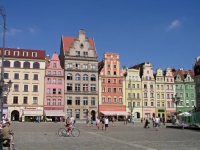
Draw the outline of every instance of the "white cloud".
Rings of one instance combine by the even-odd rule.
[[[9,36],[13,36],[17,34],[18,33],[22,32],[23,31],[18,29],[12,28],[10,30],[9,28],[6,32],[6,35]]]
[[[174,28],[176,28],[180,26],[180,21],[179,20],[175,20],[168,26],[168,30],[170,30]]]
[[[29,32],[32,33],[36,32],[35,31],[35,29],[31,28],[29,28]]]

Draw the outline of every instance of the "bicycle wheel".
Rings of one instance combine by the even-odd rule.
[[[61,127],[58,131],[58,135],[61,137],[62,136],[66,136],[66,131],[67,133],[66,129],[62,128]]]
[[[80,133],[79,129],[75,128],[74,127],[71,131],[72,136],[77,137],[81,134]]]

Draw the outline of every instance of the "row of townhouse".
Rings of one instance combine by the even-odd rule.
[[[109,52],[105,52],[102,61],[98,63],[98,57],[94,41],[94,39],[86,37],[85,30],[81,29],[76,37],[61,36],[60,54],[53,53],[51,60],[45,53],[45,51],[41,50],[16,49],[10,48],[5,48],[4,75],[5,82],[12,80],[13,84],[8,96],[4,95],[4,105],[3,112],[7,115],[9,119],[15,118],[16,121],[21,118],[28,121],[36,116],[44,117],[44,116],[53,118],[67,116],[73,116],[77,119],[85,119],[88,117],[95,119],[98,115],[114,116],[120,119],[131,114],[138,118],[151,118],[154,116],[167,117],[168,114],[172,114],[176,111],[187,111],[193,109],[196,103],[195,98],[194,71],[176,70],[168,68],[164,71],[158,68],[154,75],[152,63],[148,62],[142,63],[129,68],[120,69],[120,63],[119,54]],[[181,99],[176,109],[176,107],[172,100],[175,94]]]

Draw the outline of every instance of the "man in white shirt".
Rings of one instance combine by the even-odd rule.
[[[108,123],[109,121],[107,115],[105,118],[105,129],[106,131],[108,127]]]
[[[72,116],[71,115],[70,120],[70,121],[73,126],[74,122],[74,117]]]
[[[156,131],[158,131],[159,124],[160,122],[160,118],[156,117],[155,119]]]

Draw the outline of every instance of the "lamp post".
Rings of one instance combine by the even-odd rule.
[[[3,69],[4,65],[4,54],[5,44],[5,40],[6,24],[6,11],[4,7],[2,6],[0,6],[0,14],[2,15],[4,23],[3,24],[3,46],[1,54],[2,56],[1,55],[2,59],[1,68],[1,72],[0,87],[0,120],[2,120],[3,104],[3,94],[4,78],[4,67]]]
[[[179,98],[176,93],[175,97],[172,98],[172,100],[176,105],[176,113],[177,111],[177,105],[180,100],[180,96]]]

